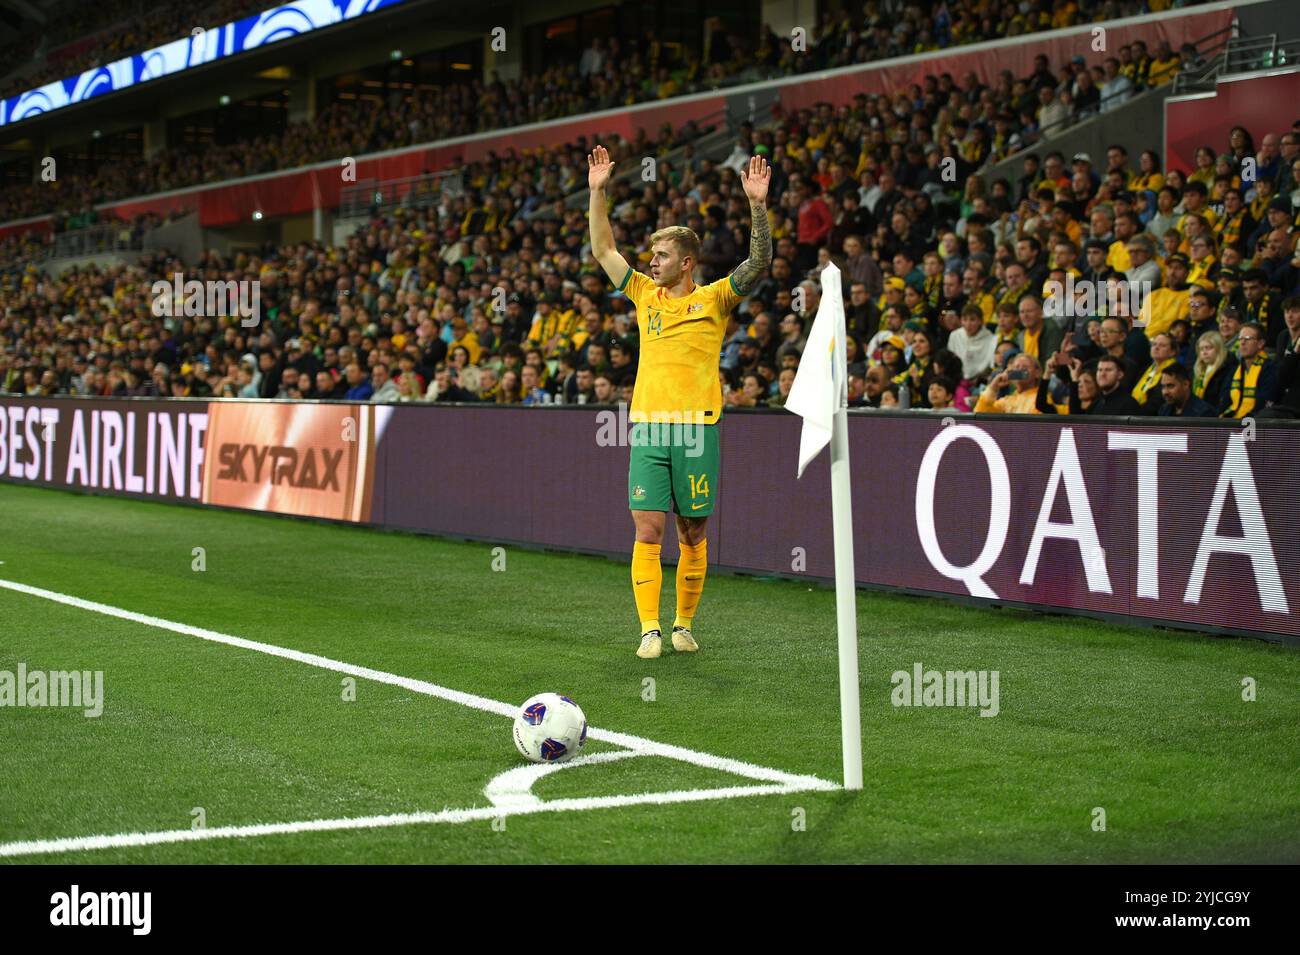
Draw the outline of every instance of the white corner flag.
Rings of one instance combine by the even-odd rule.
[[[831,487],[837,617],[844,787],[851,790],[863,788],[856,615],[856,590],[853,551],[849,461],[847,431],[847,389],[846,322],[840,269],[829,263],[821,274],[822,296],[785,408],[802,417],[797,477],[801,477],[807,465],[830,443],[831,447]]]
[[[844,344],[845,318],[839,269],[832,262],[822,272],[822,296],[819,309],[812,326],[785,407],[803,418],[798,462],[797,477],[801,477],[807,465],[831,441],[834,415],[847,399]]]

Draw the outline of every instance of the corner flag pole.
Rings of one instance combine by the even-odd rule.
[[[831,489],[836,597],[844,787],[850,790],[862,789],[862,760],[856,614],[856,586],[853,553],[849,453],[847,430],[847,394],[846,316],[843,303],[841,272],[832,262],[821,273],[822,297],[785,408],[802,417],[797,477],[801,477],[808,464],[828,445],[831,449]]]
[[[850,470],[847,426],[847,378],[846,321],[841,294],[836,296],[841,306],[835,311],[836,324],[834,342],[832,376],[836,386],[831,442],[831,491],[839,667],[841,721],[844,785],[847,790],[860,790],[863,784],[858,653],[857,649],[856,586],[852,531]],[[839,274],[833,275],[834,285],[839,286]]]

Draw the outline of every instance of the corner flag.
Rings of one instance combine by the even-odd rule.
[[[846,354],[844,341],[846,333],[840,270],[831,263],[822,272],[822,298],[793,383],[785,407],[803,418],[798,464],[797,477],[801,477],[806,467],[831,440],[834,413],[847,402]]]
[[[797,478],[828,443],[831,447],[831,489],[837,617],[844,786],[847,790],[862,789],[862,759],[856,615],[856,585],[854,568],[847,426],[846,318],[842,296],[841,271],[831,263],[821,273],[822,297],[785,407],[802,418]]]

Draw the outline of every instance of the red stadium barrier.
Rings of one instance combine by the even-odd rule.
[[[357,158],[356,180],[374,179],[384,181],[439,171],[460,163],[486,159],[489,153],[562,144],[586,135],[590,142],[596,134],[615,133],[632,140],[640,129],[656,130],[666,123],[674,128],[721,113],[725,96],[690,97],[642,110],[619,110],[522,127],[508,133],[459,138],[431,145]],[[103,206],[99,209],[127,220],[147,212],[161,213],[198,209],[203,227],[220,227],[248,221],[255,210],[269,218],[306,214],[317,208],[337,209],[343,185],[340,159],[292,172],[267,174],[213,187],[203,186]]]
[[[1282,73],[1250,76],[1220,80],[1214,92],[1170,98],[1165,102],[1165,123],[1164,164],[1166,169],[1177,169],[1185,173],[1192,173],[1195,150],[1202,145],[1211,146],[1217,155],[1227,151],[1230,130],[1236,126],[1242,126],[1251,131],[1258,147],[1260,136],[1266,132],[1284,133],[1300,115],[1300,70]]]
[[[19,220],[0,225],[0,241],[18,235],[25,234],[46,235],[53,231],[53,217],[48,215]]]

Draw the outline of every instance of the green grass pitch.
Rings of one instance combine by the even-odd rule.
[[[363,676],[347,701],[340,672],[0,588],[0,670],[98,670],[104,673],[104,713],[95,719],[69,708],[0,708],[0,747],[6,755],[0,795],[0,861],[93,863],[386,862],[522,863],[1215,862],[1300,860],[1300,654],[1258,641],[1205,637],[870,592],[858,594],[865,787],[861,792],[804,791],[676,803],[584,807],[586,799],[762,785],[714,766],[653,755],[573,766],[538,780],[531,792],[543,800],[576,800],[574,811],[497,814],[483,790],[495,776],[521,766],[506,717]],[[0,485],[0,579],[513,704],[546,689],[573,695],[595,727],[797,775],[841,779],[834,594],[818,586],[711,575],[696,624],[702,653],[639,661],[627,564],[507,547],[504,570],[494,570],[492,546],[276,518]],[[7,855],[5,847],[37,840],[191,830],[199,808],[207,829],[471,809],[466,819]],[[971,708],[895,708],[890,675],[918,663],[937,670],[998,670],[1001,712],[987,719]],[[663,614],[671,618],[672,568],[667,567]],[[621,747],[596,737],[588,752],[617,752]],[[1242,700],[1245,677],[1256,680],[1257,700]],[[194,570],[194,548],[203,548],[206,570]],[[1105,810],[1105,831],[1094,830],[1095,808]]]

